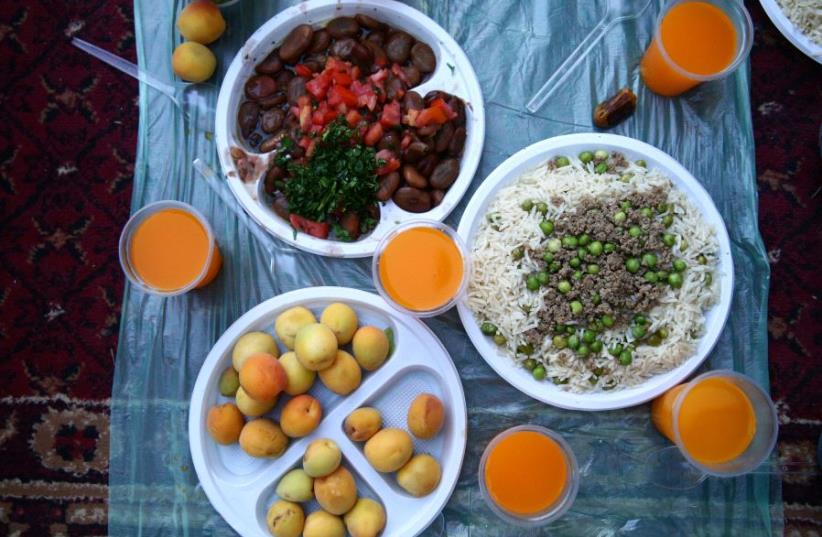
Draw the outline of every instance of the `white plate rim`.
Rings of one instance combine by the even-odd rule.
[[[787,17],[781,7],[776,0],[759,0],[760,4],[763,8],[769,18],[780,32],[794,47],[798,49],[807,56],[818,63],[822,64],[822,47],[816,44],[796,27]]]
[[[729,236],[721,216],[708,193],[692,174],[668,154],[649,144],[624,136],[602,133],[578,133],[549,138],[535,143],[519,151],[500,164],[480,185],[469,202],[460,221],[458,232],[470,251],[472,247],[471,232],[476,220],[484,215],[485,208],[497,191],[517,178],[521,173],[517,168],[524,167],[522,171],[540,164],[553,155],[563,154],[563,149],[581,145],[593,149],[604,148],[620,150],[628,154],[630,159],[644,158],[650,167],[659,166],[666,168],[672,181],[686,185],[689,199],[716,230],[719,248],[718,257],[718,269],[721,289],[718,301],[709,311],[714,315],[712,323],[706,323],[705,332],[697,353],[672,370],[654,376],[636,386],[619,390],[577,394],[561,390],[549,382],[534,380],[527,371],[514,365],[513,361],[499,352],[480,331],[477,322],[464,299],[457,304],[459,316],[469,338],[483,359],[507,382],[528,396],[550,405],[571,410],[598,411],[619,409],[641,404],[656,397],[682,381],[697,369],[708,356],[721,335],[729,314],[732,300],[734,278]]]

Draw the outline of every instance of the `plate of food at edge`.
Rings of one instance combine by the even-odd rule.
[[[417,217],[442,221],[462,198],[478,166],[485,130],[483,101],[475,72],[460,47],[440,26],[418,11],[397,2],[369,0],[356,1],[312,0],[281,12],[260,27],[233,59],[222,84],[217,106],[216,141],[222,167],[233,192],[248,213],[271,234],[305,251],[336,257],[362,257],[371,255],[380,239],[395,225]]]
[[[599,410],[621,408],[647,401],[682,381],[702,363],[718,339],[729,312],[733,286],[733,267],[727,230],[708,193],[684,167],[659,149],[627,137],[594,133],[560,136],[535,143],[507,159],[484,180],[465,209],[458,231],[468,247],[472,268],[465,297],[457,306],[469,338],[489,365],[517,389],[541,401],[568,409]]]

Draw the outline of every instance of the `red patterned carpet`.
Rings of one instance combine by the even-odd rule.
[[[123,280],[115,255],[120,228],[128,217],[137,128],[136,84],[68,46],[67,36],[76,34],[129,58],[135,59],[131,1],[61,2],[38,0],[27,2],[0,1],[0,353],[0,534],[24,536],[105,535],[106,529],[109,400]],[[769,321],[771,378],[782,421],[779,452],[787,460],[812,463],[822,426],[822,395],[819,287],[822,169],[818,139],[822,110],[822,68],[793,49],[776,31],[756,3],[748,3],[757,24],[753,56],[753,106],[762,231],[773,265]],[[786,476],[783,491],[788,536],[809,536],[822,534],[822,477]]]

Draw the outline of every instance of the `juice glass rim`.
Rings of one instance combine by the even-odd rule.
[[[519,526],[532,528],[545,525],[558,519],[568,511],[574,502],[577,495],[580,483],[580,478],[578,464],[574,453],[570,446],[560,434],[541,425],[524,424],[507,429],[497,434],[487,445],[481,458],[478,471],[479,484],[482,497],[491,510],[499,517],[504,520]],[[568,474],[563,491],[558,499],[544,510],[533,515],[522,515],[509,512],[494,502],[487,488],[485,481],[485,468],[491,452],[502,440],[515,433],[523,431],[535,432],[543,435],[556,442],[562,451],[565,458]]]
[[[773,451],[776,444],[778,433],[778,418],[775,406],[770,396],[755,382],[750,377],[731,370],[714,370],[702,374],[691,380],[677,396],[673,404],[672,426],[675,443],[686,460],[705,474],[718,477],[733,477],[747,474],[764,462]],[[769,413],[774,425],[767,443],[768,449],[757,459],[752,459],[751,462],[734,471],[717,471],[693,458],[686,449],[682,440],[679,429],[679,415],[684,399],[689,392],[702,381],[714,377],[731,377],[741,381],[750,386],[761,395],[768,404]]]
[[[216,245],[213,230],[204,215],[190,204],[175,200],[159,200],[146,205],[134,213],[124,226],[119,239],[118,250],[120,265],[129,282],[145,292],[154,295],[167,297],[181,295],[195,288],[204,279],[207,274],[212,262]],[[172,290],[162,290],[151,287],[139,277],[130,260],[130,244],[132,236],[139,224],[143,222],[147,217],[161,210],[170,208],[183,210],[195,217],[205,230],[209,243],[209,249],[202,269],[196,278],[181,288]]]
[[[726,0],[722,3],[727,5],[729,9],[736,10],[741,20],[740,28],[742,32],[741,41],[734,59],[727,67],[716,73],[708,75],[702,75],[690,72],[682,67],[672,59],[665,48],[661,35],[662,21],[672,8],[683,3],[698,2],[705,2],[716,5],[709,0],[673,0],[660,13],[657,18],[653,39],[659,49],[661,55],[667,64],[677,73],[687,78],[701,82],[715,80],[723,77],[734,71],[748,56],[752,47],[754,30],[751,17],[745,6],[736,0]],[[724,11],[723,7],[715,6]]]
[[[381,238],[375,249],[372,259],[372,278],[376,289],[380,295],[384,299],[394,308],[404,313],[417,317],[432,317],[440,314],[453,307],[464,294],[469,279],[470,269],[470,260],[468,252],[461,238],[454,229],[444,223],[428,219],[421,218],[408,221],[395,227]],[[453,241],[459,252],[462,260],[462,279],[453,297],[443,304],[430,310],[413,310],[398,303],[387,291],[382,284],[379,268],[380,257],[391,240],[401,233],[410,229],[419,227],[436,229],[444,233]]]

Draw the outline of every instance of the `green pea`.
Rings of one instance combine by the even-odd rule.
[[[627,174],[622,174],[620,177],[620,181],[624,183],[628,183],[633,176],[635,174],[629,173],[625,173]]]
[[[686,262],[684,260],[680,259],[675,259],[672,264],[673,265],[673,269],[677,272],[682,272],[686,270],[687,266]]]
[[[662,341],[662,338],[656,333],[652,333],[645,341],[645,343],[650,346],[654,346],[655,347],[660,345]]]
[[[654,268],[657,264],[658,259],[656,255],[652,253],[645,253],[642,257],[642,264],[650,268]]]
[[[578,336],[575,334],[573,334],[568,337],[567,344],[568,348],[574,350],[578,349],[580,343],[579,340]]]
[[[561,241],[563,247],[570,249],[576,248],[578,244],[578,238],[572,235],[567,235],[562,237]]]
[[[533,291],[537,290],[539,288],[540,284],[539,279],[538,281],[537,277],[532,275],[527,278],[526,282],[526,286],[528,290]]]
[[[579,268],[581,264],[581,260],[577,257],[575,257],[570,260],[569,261],[570,266],[574,268]]]
[[[533,345],[530,343],[525,343],[527,344],[522,344],[516,347],[517,352],[523,354],[527,355],[531,355],[534,351]]]
[[[582,271],[578,270],[577,270],[573,273],[572,278],[576,280],[580,280],[583,276],[583,275]]]
[[[570,164],[570,160],[567,157],[563,156],[557,156],[554,161],[556,166],[559,167],[564,167]]]
[[[665,228],[670,227],[673,223],[673,216],[669,214],[666,214],[663,218],[662,222]]]
[[[480,327],[481,332],[485,335],[491,336],[497,334],[497,327],[493,324],[489,322],[483,322]]]
[[[586,164],[594,160],[594,153],[590,151],[582,151],[578,156],[578,157],[581,162]]]
[[[613,219],[615,223],[620,224],[625,222],[627,218],[627,216],[625,212],[621,210],[617,212],[614,215]]]
[[[587,249],[583,247],[582,247],[577,250],[577,256],[580,260],[584,260],[587,257],[588,253]]]
[[[643,325],[647,324],[648,320],[647,319],[644,315],[638,314],[639,315],[635,315],[633,319],[634,323],[638,324],[639,325]]]
[[[576,328],[572,325],[568,325],[565,327],[565,331],[567,335],[571,335],[575,334],[576,330]]]
[[[668,330],[664,327],[663,327],[659,329],[657,333],[662,339],[666,339],[669,335],[669,334]]]
[[[628,350],[624,350],[619,353],[618,360],[619,364],[625,366],[632,364],[632,353]]]
[[[525,360],[524,359],[523,364],[524,368],[530,371],[534,370],[537,366],[537,361],[531,358],[529,358]]]
[[[667,233],[663,234],[662,240],[665,245],[669,247],[673,247],[675,245],[676,239],[675,235]]]
[[[697,258],[697,262],[701,265],[703,265],[707,264],[708,261],[705,255],[700,254]]]
[[[620,203],[620,208],[624,211],[630,210],[632,206],[630,202],[626,200],[625,200],[621,202]]]
[[[596,338],[596,333],[589,329],[587,329],[583,331],[583,333],[582,338],[585,343],[592,343]]]
[[[607,163],[603,162],[600,162],[595,168],[595,173],[600,174],[605,173],[607,170]]]
[[[513,259],[516,260],[522,259],[524,256],[524,248],[521,246],[514,248],[511,253]]]
[[[571,283],[566,280],[561,280],[557,285],[557,289],[560,293],[565,294],[566,294],[571,291]]]
[[[551,235],[554,229],[554,224],[551,220],[547,220],[540,223],[539,226],[544,235]]]
[[[618,357],[619,355],[623,350],[623,345],[618,343],[612,347],[608,349],[608,353],[615,357]]]
[[[642,234],[642,230],[640,227],[636,226],[631,226],[629,229],[629,235],[632,237],[638,237]]]
[[[626,270],[631,273],[637,273],[640,267],[640,263],[639,259],[631,257],[627,259],[625,263]]]
[[[601,332],[604,328],[604,326],[599,319],[598,319],[593,322],[593,326],[588,327],[595,332]]]
[[[643,216],[647,218],[651,218],[654,214],[652,209],[648,207],[645,207],[640,210],[640,212]]]
[[[568,342],[566,338],[560,335],[555,335],[552,339],[552,344],[555,349],[562,350],[568,346]]]
[[[635,164],[640,167],[646,168],[647,166],[647,164],[645,160],[641,159],[635,161]]]
[[[529,212],[531,211],[534,206],[534,201],[529,199],[522,202],[520,206],[524,211]]]
[[[591,298],[592,303],[595,305],[599,305],[601,302],[601,298],[599,294],[598,293],[594,293]]]
[[[548,283],[550,277],[548,273],[549,272],[543,271],[539,271],[536,276],[538,281],[540,285],[544,285]]]
[[[564,334],[565,332],[565,326],[562,324],[556,324],[554,328],[554,332],[560,334]]]
[[[587,251],[593,256],[600,256],[603,250],[603,244],[599,241],[592,241],[587,247]]]
[[[567,384],[569,383],[569,379],[562,379],[558,377],[552,377],[552,382],[556,385],[562,385]]]
[[[680,273],[671,273],[668,277],[668,282],[670,286],[677,289],[681,287],[683,283],[683,279]]]
[[[556,261],[552,261],[554,262],[551,262],[548,268],[549,268],[549,272],[554,273],[558,272],[561,268],[561,264]]]
[[[548,251],[554,253],[560,251],[562,244],[560,240],[556,238],[553,238],[548,241],[547,246]]]
[[[708,272],[710,273],[706,273],[705,278],[705,284],[706,286],[710,286],[712,283],[712,273]]]
[[[608,328],[612,328],[615,323],[614,319],[611,315],[607,314],[606,314],[602,316],[601,321],[604,326]]]
[[[658,282],[664,283],[667,282],[667,279],[670,273],[664,270],[661,270],[656,272]]]
[[[543,261],[550,264],[553,260],[554,258],[553,254],[549,252],[545,252],[542,257]]]
[[[647,331],[645,327],[643,326],[638,325],[634,325],[631,329],[632,336],[636,339],[641,339],[646,335]]]
[[[603,344],[600,340],[596,340],[590,344],[590,348],[592,352],[596,354],[600,353],[603,349]]]
[[[496,345],[501,346],[506,344],[507,340],[504,336],[500,334],[493,335],[493,339]]]
[[[544,380],[545,376],[546,376],[546,372],[543,366],[537,366],[532,372],[533,378],[536,380],[540,381]]]
[[[685,239],[681,239],[679,250],[682,252],[686,251],[689,245],[689,242]]]
[[[581,302],[575,300],[570,303],[570,308],[573,315],[579,315],[582,313],[583,309]]]
[[[666,202],[662,202],[657,205],[656,209],[659,214],[663,214],[669,210],[669,206]]]
[[[588,357],[590,353],[590,349],[587,344],[582,343],[576,351],[576,353],[579,357],[584,358]]]
[[[616,245],[610,242],[606,242],[602,250],[606,253],[612,253],[616,251]]]
[[[603,160],[608,158],[608,152],[604,150],[598,150],[594,152],[594,158],[597,160]]]
[[[658,276],[656,272],[651,271],[647,271],[644,275],[644,279],[650,283],[656,283],[658,280]]]
[[[595,264],[589,264],[587,267],[587,272],[590,274],[595,275],[599,273],[600,269],[599,265]]]
[[[591,242],[591,238],[590,237],[587,233],[584,233],[579,236],[578,241],[579,246],[586,246]]]

